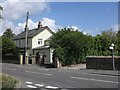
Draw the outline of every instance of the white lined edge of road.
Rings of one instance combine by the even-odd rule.
[[[14,66],[22,68],[29,68],[30,69],[35,67],[24,67],[21,65],[9,64],[2,63],[2,65],[7,65]],[[36,69],[40,70],[49,71],[49,69],[39,68]],[[29,65],[31,65],[30,63]]]
[[[96,76],[103,76],[106,77],[104,76],[111,77],[116,77],[116,76],[104,75],[95,74],[87,73],[78,73],[81,74],[89,75]]]
[[[109,81],[105,80],[93,79],[84,78],[78,77],[69,77],[73,79],[74,79],[87,80],[96,81],[100,82],[113,83],[120,83],[120,82]]]
[[[15,69],[9,68],[3,67],[2,66],[3,69],[12,70],[17,70]]]
[[[110,77],[115,77],[117,76],[107,75],[97,74],[91,73],[87,73],[81,72],[77,72],[77,74],[81,74],[94,76],[100,76],[107,77],[105,76]],[[57,71],[60,72],[64,72],[65,73],[67,71]]]

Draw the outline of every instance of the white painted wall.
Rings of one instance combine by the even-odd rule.
[[[33,37],[32,42],[32,49],[40,46],[44,46],[44,41],[53,35],[46,29],[37,35]],[[38,44],[38,39],[42,39],[42,44]]]

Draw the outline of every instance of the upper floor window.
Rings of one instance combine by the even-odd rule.
[[[42,44],[42,39],[38,39],[38,44]]]

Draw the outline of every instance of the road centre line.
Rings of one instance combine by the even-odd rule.
[[[26,71],[24,71],[29,73],[40,74],[38,72]]]
[[[40,74],[48,75],[49,76],[53,74],[42,73]]]
[[[24,71],[26,72],[36,74],[42,74],[50,76],[53,74],[45,73],[41,73],[29,71]]]
[[[76,77],[69,77],[73,79],[74,79],[87,80],[96,81],[109,83],[120,83],[120,82],[109,81],[105,80],[93,79],[86,78]]]

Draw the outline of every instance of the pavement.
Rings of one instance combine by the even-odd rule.
[[[77,69],[69,67],[58,68],[45,68],[45,67],[34,64],[35,65],[24,65],[8,64],[4,63],[3,65],[2,63],[2,72],[13,76],[20,80],[22,85],[21,88],[40,88],[44,90],[55,89],[59,89],[66,90],[64,89],[70,90],[72,88],[118,88],[118,84],[120,84],[118,77],[119,77],[119,71],[107,70],[96,70],[86,69],[81,66],[78,66],[82,68],[78,68],[77,66]]]
[[[83,70],[88,72],[92,74],[95,74],[106,75],[119,76],[120,76],[120,71],[116,70],[105,70],[91,69],[86,69],[86,64],[79,64],[77,65],[73,66],[75,65],[72,66],[62,67],[62,69],[72,69]]]

